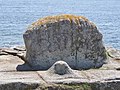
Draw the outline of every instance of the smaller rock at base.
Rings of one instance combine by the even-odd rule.
[[[73,71],[72,70],[66,62],[62,61],[57,61],[57,62],[53,64],[53,66],[48,70],[56,74],[62,75],[67,74],[71,74]]]

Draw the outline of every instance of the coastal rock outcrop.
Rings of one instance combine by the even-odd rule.
[[[109,59],[109,63],[105,64],[100,68],[98,69],[80,70],[75,70],[71,69],[67,63],[63,61],[58,61],[51,66],[48,70],[43,71],[33,71],[33,68],[26,62],[23,61],[25,60],[19,56],[19,54],[23,54],[23,56],[21,57],[24,57],[24,53],[26,52],[24,47],[16,47],[12,48],[0,48],[0,78],[1,82],[0,83],[0,90],[119,90],[120,86],[120,61],[118,59],[120,50],[118,50],[111,48],[106,48],[107,50],[107,54]]]
[[[62,60],[66,62],[72,69],[86,69],[99,67],[103,65],[106,59],[106,51],[104,46],[102,42],[102,35],[99,31],[97,27],[90,21],[84,17],[83,16],[67,15],[59,15],[57,16],[51,16],[40,19],[28,27],[27,31],[25,32],[23,36],[24,38],[26,49],[26,57],[25,59],[33,68],[38,69],[44,70],[48,69],[57,61]]]
[[[28,29],[24,35],[24,36],[26,47],[22,46],[17,46],[9,48],[0,48],[0,90],[119,90],[120,88],[120,50],[114,49],[116,48],[108,47],[104,48],[103,44],[102,43],[102,36],[94,24],[83,17],[76,16],[70,15],[61,15],[59,16],[47,17],[39,20],[36,22],[32,24],[31,28]],[[73,70],[76,69],[83,69],[90,68],[93,67],[101,67],[97,69],[81,70]],[[42,70],[36,70],[36,68],[42,69]],[[102,65],[105,61],[106,63],[107,64]],[[48,70],[43,70],[44,69],[46,69],[49,68]]]

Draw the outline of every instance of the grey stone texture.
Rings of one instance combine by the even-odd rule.
[[[95,24],[90,21],[84,17],[83,16],[67,15],[60,15],[56,16],[51,16],[40,19],[28,27],[27,31],[23,35],[27,52],[26,51],[26,56],[25,60],[34,68],[38,69],[43,70],[49,69],[56,61],[62,60],[66,62],[72,69],[86,69],[99,67],[103,65],[106,59],[106,51],[104,46],[102,42],[102,35],[99,31]]]
[[[118,50],[112,47],[106,47],[107,52],[110,57],[116,59],[116,60],[120,60],[120,50]]]
[[[73,74],[72,70],[66,62],[62,61],[58,61],[53,64],[53,65],[48,71],[51,73],[62,75],[67,74]]]
[[[98,69],[80,70],[75,70],[71,69],[67,63],[63,61],[58,61],[51,66],[48,70],[42,71],[31,71],[33,70],[31,66],[26,62],[26,65],[23,58],[19,58],[19,53],[23,53],[23,51],[17,49],[16,51],[12,49],[6,49],[1,48],[0,51],[0,90],[119,90],[120,88],[120,58],[118,61],[115,56],[119,57],[120,55],[118,52],[120,52],[120,50],[118,50],[111,48],[107,49],[108,58],[110,58],[106,61],[110,61],[108,63],[103,65],[102,67]],[[109,52],[112,55],[110,56],[109,57]],[[60,69],[56,69],[56,67],[57,65],[57,68],[61,68]],[[114,53],[113,52],[112,54],[113,50],[115,50]],[[63,70],[63,72],[60,71]],[[113,56],[115,57],[110,57]]]

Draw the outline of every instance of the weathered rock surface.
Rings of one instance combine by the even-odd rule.
[[[8,48],[10,49],[6,48],[2,48],[0,52],[0,71],[8,71],[6,70],[11,71],[16,71],[16,69],[21,70],[32,70],[28,64],[24,62],[24,57],[26,56],[24,56],[26,51],[22,52],[24,51],[18,51]]]
[[[3,54],[0,55],[0,90],[119,90],[120,86],[120,71],[115,69],[119,67],[120,67],[120,61],[118,60],[116,61],[115,59],[108,56],[108,58],[110,58],[108,63],[103,65],[100,69],[96,69],[84,70],[80,71],[71,69],[67,63],[63,61],[59,61],[53,64],[53,66],[46,71],[31,71],[33,70],[31,66],[28,65],[30,64],[25,64],[24,60],[23,60],[16,55],[18,54],[11,53],[7,52],[9,53],[3,55]],[[114,49],[109,49],[108,53]],[[1,54],[2,52],[3,53],[5,49],[3,51],[1,48]],[[9,49],[9,51],[12,51],[12,49]],[[22,54],[22,51],[18,52],[20,53],[21,52]]]
[[[15,51],[12,49],[1,48],[0,61],[0,90],[31,90],[35,89],[40,86],[40,85],[45,83],[42,79],[36,72],[30,71],[31,69],[32,71],[32,68],[20,58],[19,57],[17,54],[20,53],[22,53],[22,51],[19,52]],[[29,72],[25,72],[27,71],[29,70]],[[22,71],[22,72],[19,71],[23,70]],[[3,54],[4,53],[6,54]]]
[[[21,64],[21,65],[24,64],[24,61],[19,58],[20,57],[9,55],[4,55],[0,56],[0,71],[16,71],[16,67]]]
[[[73,74],[72,70],[66,62],[62,61],[58,61],[54,64],[53,65],[49,70],[50,73],[62,75],[67,74]]]
[[[120,60],[120,50],[118,50],[112,47],[106,47],[108,54],[110,57],[116,59],[116,60]]]
[[[93,23],[87,20],[86,18],[77,16],[69,15],[61,15],[59,16],[48,17],[38,20],[37,22],[33,23],[31,27],[28,29],[24,35],[25,42],[26,46],[26,48],[23,46],[19,46],[11,48],[0,48],[0,90],[120,90],[120,50],[118,50],[111,48],[106,48],[106,51],[102,43],[102,36],[101,34]],[[79,71],[80,70],[73,70],[76,69],[85,69],[92,68],[95,67],[101,67],[96,69],[83,70]],[[34,71],[38,69],[42,69],[42,70],[42,71]],[[44,72],[43,70],[44,69],[49,69],[45,71]],[[104,61],[106,63],[103,65]],[[27,54],[26,52],[27,49]],[[26,58],[25,56],[26,53]],[[63,60],[61,61],[58,60]]]
[[[26,47],[20,46],[12,48],[2,48],[0,51],[0,55],[8,55],[8,54],[12,55],[17,56],[23,60],[25,61],[25,57],[26,51],[24,48]],[[18,49],[18,47],[19,47],[19,48]]]
[[[98,67],[102,66],[105,60],[106,60],[106,56],[105,49],[102,42],[102,35],[98,30],[96,26],[90,21],[84,17],[80,16],[68,15],[61,15],[57,16],[54,16],[43,18],[32,24],[24,34],[23,36],[24,36],[25,45],[27,50],[26,55],[26,61],[32,66],[37,69],[42,69],[42,70],[50,68],[56,61],[62,60],[68,63],[69,66],[74,69],[85,69]]]
[[[35,73],[37,72],[12,72],[8,71],[10,72],[0,72],[0,90],[34,90],[41,85],[41,87],[43,83],[44,85],[44,80],[43,82],[42,78],[40,78],[38,74]]]
[[[16,46],[12,47],[14,50],[21,51],[26,51],[25,46]]]

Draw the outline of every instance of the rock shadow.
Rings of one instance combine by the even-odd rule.
[[[25,63],[17,66],[16,69],[18,71],[44,71],[49,69],[50,68],[46,69],[42,68],[44,69],[42,69],[38,66],[33,67],[27,63],[25,61]]]
[[[23,63],[25,64],[20,65],[19,64],[16,68],[17,71],[32,71],[32,69],[27,63]]]

